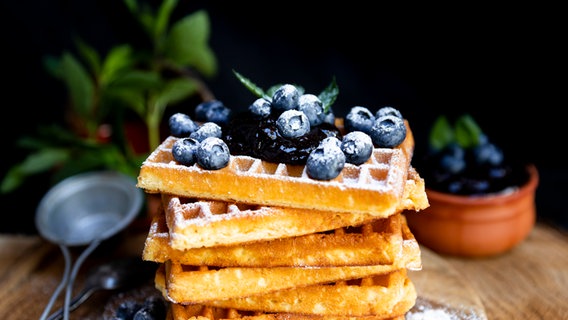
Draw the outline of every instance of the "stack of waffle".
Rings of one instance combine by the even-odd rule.
[[[417,292],[407,275],[407,271],[421,269],[420,249],[401,212],[405,210],[422,210],[428,206],[423,180],[410,164],[414,146],[412,132],[407,129],[407,137],[401,145],[393,149],[375,148],[372,157],[364,164],[358,166],[347,164],[340,175],[331,181],[319,181],[308,178],[303,166],[272,163],[246,156],[231,156],[229,166],[219,170],[205,170],[197,166],[182,166],[173,159],[171,148],[177,137],[168,137],[143,163],[138,179],[138,186],[149,193],[160,193],[162,201],[161,213],[154,217],[144,246],[143,259],[159,263],[154,283],[169,303],[168,318],[173,320],[206,318],[213,319],[245,318],[250,319],[401,319],[416,304]]]

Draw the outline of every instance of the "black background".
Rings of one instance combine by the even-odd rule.
[[[262,3],[241,1],[226,3],[219,1],[181,1],[174,12],[174,20],[198,9],[206,9],[211,19],[211,44],[219,63],[219,74],[207,82],[217,98],[233,109],[246,108],[254,98],[236,79],[231,70],[236,70],[263,88],[279,83],[289,82],[301,85],[309,92],[319,93],[336,77],[340,92],[334,107],[336,116],[343,116],[351,106],[362,105],[374,110],[384,105],[396,106],[409,121],[415,136],[417,153],[426,146],[428,129],[439,114],[454,116],[470,113],[486,133],[512,157],[535,163],[541,175],[537,198],[539,219],[552,220],[568,228],[565,204],[568,173],[565,166],[566,122],[564,118],[566,104],[566,62],[564,22],[560,8],[530,5],[524,6],[436,6],[431,5],[388,7],[376,3],[365,5],[355,1],[334,6],[322,5],[310,10],[300,1]],[[32,1],[1,3],[2,61],[2,134],[3,140],[2,177],[10,166],[24,159],[25,152],[15,147],[14,142],[20,136],[34,131],[37,125],[62,121],[65,92],[61,84],[46,73],[41,64],[42,57],[47,54],[59,55],[63,50],[73,50],[73,36],[78,35],[102,52],[119,43],[146,45],[143,34],[120,1],[85,0],[81,1]],[[45,175],[30,180],[25,189],[1,197],[4,219],[0,231],[34,233],[33,218],[38,202],[50,186]],[[167,113],[172,113],[183,106],[169,108]]]

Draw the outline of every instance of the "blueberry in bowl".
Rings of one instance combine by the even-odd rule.
[[[485,134],[470,115],[466,114],[456,119],[452,125],[446,116],[440,116],[434,123],[430,132],[428,150],[421,156],[417,157],[413,163],[424,179],[430,207],[420,212],[410,212],[406,213],[409,226],[420,243],[439,253],[468,257],[486,257],[504,253],[512,249],[528,236],[534,225],[536,217],[535,192],[538,185],[538,172],[535,166],[515,159],[508,158],[506,153]]]
[[[515,188],[522,185],[528,181],[529,176],[524,163],[505,157],[504,151],[487,137],[470,115],[466,114],[456,119],[453,129],[446,116],[440,116],[433,125],[429,138],[429,148],[424,156],[415,164],[426,181],[428,188],[442,192],[460,195],[482,195],[503,192],[507,192],[509,188]]]

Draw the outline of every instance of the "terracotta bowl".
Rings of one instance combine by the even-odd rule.
[[[539,178],[537,170],[533,164],[527,167],[529,173],[529,179],[527,183],[518,189],[510,193],[496,194],[478,197],[448,194],[426,189],[430,207],[420,212],[405,212],[409,226],[419,243],[438,253],[466,257],[486,257],[503,253],[511,249],[524,240],[533,228],[536,218],[535,194]]]

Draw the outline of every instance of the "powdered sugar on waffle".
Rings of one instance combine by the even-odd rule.
[[[315,180],[308,177],[304,166],[279,163],[272,163],[248,156],[236,156],[232,155],[228,166],[218,170],[205,170],[197,165],[187,166],[177,164],[171,153],[171,147],[177,138],[169,136],[143,163],[138,179],[138,186],[149,192],[175,194],[181,196],[273,206],[358,213],[366,213],[380,217],[386,217],[394,213],[403,192],[414,144],[413,137],[409,134],[403,144],[396,148],[375,148],[373,155],[365,164],[359,165],[346,164],[340,175],[336,178],[328,181]]]

